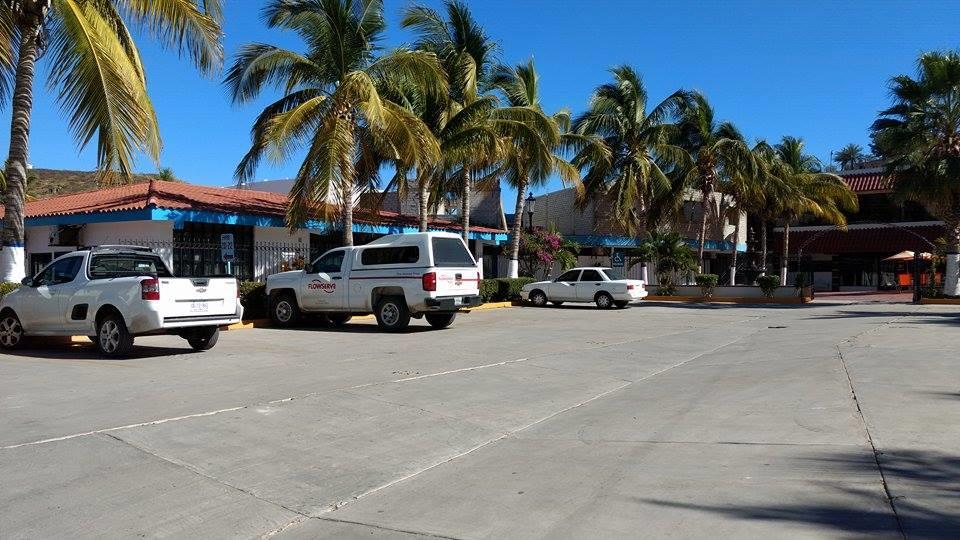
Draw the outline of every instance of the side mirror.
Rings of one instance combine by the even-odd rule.
[[[24,277],[21,281],[21,285],[29,287],[32,287],[34,282],[32,277],[28,276]]]

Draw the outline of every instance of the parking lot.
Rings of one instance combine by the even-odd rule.
[[[461,316],[450,330],[433,331],[420,320],[407,334],[382,334],[367,320],[343,329],[245,330],[225,332],[215,350],[193,354],[179,337],[140,338],[133,359],[101,360],[87,343],[0,355],[0,538],[180,537],[383,538],[678,537],[958,537],[960,530],[960,368],[957,353],[960,317],[955,308],[913,305],[817,303],[805,306],[716,306],[644,304],[624,310],[599,311],[588,307],[492,309]]]

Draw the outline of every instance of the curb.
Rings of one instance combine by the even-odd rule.
[[[463,311],[468,312],[479,311],[496,309],[509,308],[514,306],[514,303],[508,301],[506,302],[490,302],[482,304],[479,306]]]
[[[921,304],[926,305],[960,305],[960,298],[921,298]]]
[[[693,296],[665,296],[649,295],[643,299],[642,302],[662,302],[685,303],[707,303],[711,304],[718,303],[745,304],[796,304],[807,303],[803,298],[797,297],[782,297],[778,298],[756,297],[714,297],[707,299],[703,297]]]

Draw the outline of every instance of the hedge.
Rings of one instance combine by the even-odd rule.
[[[757,278],[757,282],[765,297],[773,297],[776,290],[780,285],[780,277],[776,275],[765,275]]]
[[[712,297],[714,290],[718,283],[718,275],[714,274],[699,274],[695,276],[695,283],[700,287],[702,296],[708,298]]]
[[[256,281],[241,281],[239,284],[239,291],[240,301],[244,308],[244,318],[249,320],[251,319],[266,318],[268,315],[268,303],[265,290],[265,283]]]
[[[2,282],[0,285],[0,299],[1,299],[11,292],[18,289],[21,286],[20,283],[8,282]]]
[[[520,278],[503,278],[487,279],[481,280],[480,287],[480,294],[484,302],[495,302],[519,300],[520,292],[523,286],[536,281],[535,279],[527,277]]]

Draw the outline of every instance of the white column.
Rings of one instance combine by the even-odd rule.
[[[508,261],[508,276],[506,277],[513,278],[519,278],[519,264],[518,260],[512,260],[512,259]]]
[[[0,251],[0,280],[7,282],[19,283],[26,276],[26,269],[25,250],[24,246],[4,246]]]

